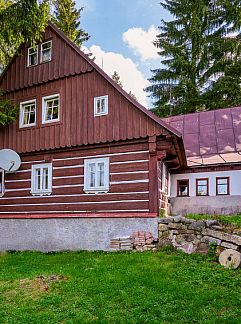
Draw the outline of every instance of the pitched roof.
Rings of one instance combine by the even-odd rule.
[[[203,165],[210,165],[241,162],[241,106],[239,107],[235,107],[222,109],[211,111],[175,116],[162,119],[168,124],[180,132],[183,136],[188,165],[193,167]]]
[[[42,83],[48,83],[46,82],[78,74],[92,73],[94,70],[109,83],[137,109],[141,112],[158,127],[165,131],[169,134],[174,135],[175,141],[175,145],[181,155],[179,157],[185,165],[185,152],[181,134],[174,128],[173,128],[164,121],[156,116],[150,111],[144,107],[134,99],[126,92],[114,81],[96,64],[85,54],[70,40],[66,36],[66,35],[57,28],[53,23],[49,22],[48,26],[52,32],[56,34],[63,42],[74,54],[70,63],[66,56],[60,67],[54,65],[50,68],[45,64],[41,66],[41,70],[38,71],[39,66],[34,67],[27,73],[19,73],[19,66],[26,70],[25,57],[14,57],[0,78],[0,82],[3,88],[8,92],[14,92],[15,90],[24,89]],[[21,59],[22,64],[17,65],[15,61]],[[12,76],[8,78],[8,72]],[[21,81],[21,86],[19,86],[19,81]]]

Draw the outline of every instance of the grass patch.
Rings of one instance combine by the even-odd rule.
[[[8,253],[0,255],[0,323],[71,323],[94,322],[106,323],[110,322],[135,323],[237,323],[241,323],[241,271],[228,270],[215,263],[208,262],[206,257],[201,255],[186,255],[180,252],[174,252],[170,251],[135,253],[71,252],[48,254],[31,252],[15,253]]]
[[[239,227],[241,227],[241,215],[233,215],[229,216],[219,215],[215,215],[197,214],[187,214],[186,217],[191,219],[200,220],[214,219],[219,221],[220,223],[224,224],[228,224],[233,225]]]

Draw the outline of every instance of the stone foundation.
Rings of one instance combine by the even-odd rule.
[[[34,250],[47,252],[48,251],[75,250],[111,250],[110,244],[110,240],[117,237],[126,237],[131,236],[134,231],[142,231],[151,232],[156,238],[158,235],[158,218],[135,218],[73,218],[39,219],[0,219],[0,251],[13,250]]]
[[[210,245],[214,245],[218,254],[227,249],[232,249],[237,251],[241,251],[241,229],[233,226],[223,225],[219,224],[219,222],[215,220],[196,221],[180,216],[171,217],[163,218],[159,220],[159,246],[167,245],[171,245],[187,253],[208,253]]]

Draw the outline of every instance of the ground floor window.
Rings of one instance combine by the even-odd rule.
[[[40,164],[32,165],[31,184],[31,193],[34,194],[39,195],[50,194],[52,191],[52,164],[50,163],[43,163],[45,164]]]
[[[4,195],[5,188],[4,183],[4,171],[1,170],[0,173],[0,197]]]
[[[209,180],[207,178],[204,178],[200,179],[196,179],[196,195],[199,196],[205,196],[209,195]]]
[[[182,197],[189,196],[189,180],[187,179],[183,179],[185,180],[177,180],[177,196]]]
[[[86,159],[84,162],[84,188],[85,192],[91,192],[95,193],[102,192],[107,192],[109,189],[109,158],[100,158],[98,159]]]
[[[217,177],[216,180],[216,195],[229,195],[230,193],[230,184],[229,177]]]

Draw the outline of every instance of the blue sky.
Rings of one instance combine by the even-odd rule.
[[[158,31],[157,28],[160,25],[161,19],[168,19],[169,15],[160,5],[158,0],[76,0],[77,8],[84,7],[81,19],[81,25],[91,36],[90,40],[84,44],[94,55],[96,58],[95,62],[101,66],[111,76],[115,69],[119,74],[125,90],[133,92],[141,103],[150,107],[151,103],[143,90],[148,84],[147,78],[151,76],[150,70],[159,66],[160,59],[157,54],[157,50],[152,44]]]

